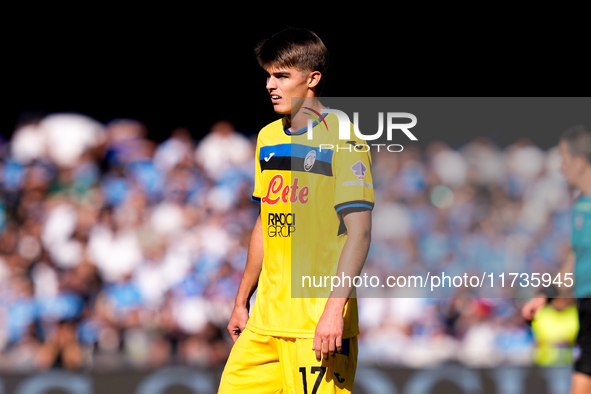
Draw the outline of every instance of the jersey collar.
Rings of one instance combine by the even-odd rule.
[[[287,128],[285,127],[286,123],[285,118],[283,118],[283,129],[285,134],[289,136],[293,136],[305,134],[307,131],[307,126],[300,129],[294,132],[292,132]],[[322,113],[322,117],[325,118],[328,114],[329,113]],[[312,127],[314,127],[319,123],[315,120]],[[330,109],[330,106],[325,108]]]

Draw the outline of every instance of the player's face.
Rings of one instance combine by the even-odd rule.
[[[291,97],[313,97],[314,93],[313,88],[317,83],[312,76],[313,73],[304,73],[292,67],[269,67],[265,69],[267,76],[266,88],[270,95],[275,112],[282,114],[291,114]]]
[[[559,150],[562,160],[560,169],[565,176],[568,182],[572,186],[576,186],[577,175],[578,171],[576,158],[571,155],[567,142],[563,141],[560,141],[559,146]]]

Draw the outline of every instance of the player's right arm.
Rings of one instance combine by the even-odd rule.
[[[241,280],[235,301],[235,304],[227,329],[235,343],[240,334],[244,329],[249,317],[249,306],[250,299],[257,287],[259,278],[261,273],[264,253],[262,228],[260,214],[256,222],[253,230],[251,236],[245,269]]]
[[[537,311],[547,303],[548,297],[544,295],[529,300],[522,308],[522,315],[527,321],[532,321]],[[566,273],[572,273],[574,269],[575,259],[575,255],[572,249],[569,253],[567,258],[558,273],[560,278],[564,278]],[[552,287],[555,293],[554,298],[559,297],[570,297],[569,291],[564,287],[555,287],[553,284]]]

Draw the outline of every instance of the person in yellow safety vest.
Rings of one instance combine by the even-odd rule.
[[[576,306],[571,298],[556,298],[541,308],[537,313],[532,323],[532,332],[537,345],[534,354],[534,363],[539,366],[559,366],[572,365],[573,359],[573,346],[576,340],[579,327],[578,315]]]

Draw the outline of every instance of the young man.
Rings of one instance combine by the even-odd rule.
[[[591,133],[580,126],[565,131],[559,143],[559,149],[563,160],[561,169],[570,185],[579,190],[581,194],[573,208],[572,221],[572,250],[560,273],[563,280],[565,273],[574,272],[575,281],[574,288],[574,294],[578,299],[579,331],[576,343],[580,349],[580,355],[576,361],[572,381],[571,394],[591,394]],[[548,301],[546,297],[538,297],[525,304],[522,310],[524,318],[531,320],[535,317],[535,313]],[[565,287],[553,288],[554,296],[568,297],[568,291]]]
[[[253,200],[260,204],[260,213],[252,233],[246,265],[228,328],[235,343],[221,378],[219,393],[291,393],[314,394],[351,392],[356,369],[358,324],[356,298],[350,298],[351,284],[330,292],[330,285],[315,292],[305,287],[301,276],[358,275],[365,261],[370,244],[371,216],[374,201],[370,154],[351,149],[338,152],[320,147],[318,143],[354,147],[362,141],[338,141],[338,121],[334,115],[318,117],[325,109],[318,99],[328,67],[328,51],[316,34],[307,30],[290,28],[278,33],[258,46],[256,52],[259,63],[267,74],[267,87],[275,112],[284,116],[262,129],[258,135],[256,153],[256,174]],[[314,139],[308,139],[307,118],[318,120],[312,129]],[[256,300],[249,317],[249,300],[258,286]]]

